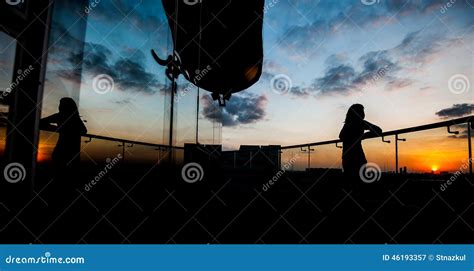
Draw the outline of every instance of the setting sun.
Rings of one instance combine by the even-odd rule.
[[[434,172],[438,171],[439,167],[435,165],[434,164],[431,168],[433,172]]]

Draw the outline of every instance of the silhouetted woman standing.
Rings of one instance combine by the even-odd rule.
[[[76,166],[80,160],[80,156],[81,136],[87,133],[87,130],[79,115],[78,108],[74,100],[67,97],[60,100],[59,108],[59,112],[45,118],[41,119],[40,125],[44,127],[53,124],[57,124],[55,129],[59,134],[59,138],[52,154],[52,159],[55,164],[62,168],[68,168]]]
[[[343,141],[343,150],[342,161],[344,173],[352,179],[355,178],[360,180],[359,171],[367,162],[362,146],[361,141],[368,136],[379,135],[383,132],[381,128],[364,120],[365,116],[363,104],[354,104],[349,109],[346,116],[345,123],[338,137]],[[366,133],[367,129],[369,132]]]

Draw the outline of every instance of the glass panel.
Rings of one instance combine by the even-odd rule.
[[[160,149],[154,147],[142,145],[134,144],[126,144],[125,153],[125,158],[124,160],[126,164],[155,164],[159,159],[160,153]]]
[[[44,118],[56,113],[59,111],[59,102],[61,98],[68,97],[72,98],[77,104],[79,108],[79,112],[82,113],[81,105],[79,102],[81,83],[82,63],[82,56],[84,53],[84,39],[86,27],[86,21],[80,17],[84,12],[84,8],[88,2],[87,0],[70,1],[60,0],[55,2],[48,46],[48,59],[45,77],[46,78],[43,97],[41,117]],[[39,150],[37,155],[38,169],[38,180],[46,180],[50,173],[51,159],[52,153],[58,140],[58,133],[40,130]],[[84,120],[84,115],[80,115]]]
[[[17,41],[3,32],[0,32],[0,101],[0,158],[4,157],[6,142],[7,131],[8,117],[9,108],[8,104],[8,100],[15,85],[15,81],[12,82],[12,79],[15,74],[14,69],[16,47]]]
[[[180,77],[180,80],[178,80],[178,91],[175,97],[176,114],[175,131],[175,145],[183,147],[185,143],[195,143],[196,139],[197,103],[197,87]]]
[[[199,125],[199,142],[202,144],[222,144],[222,124],[223,116],[222,116],[224,108],[220,107],[217,102],[212,100],[210,93],[204,90],[200,90],[200,102]],[[232,146],[229,144],[227,144],[228,149],[239,149],[239,146]]]
[[[281,167],[284,168],[289,168],[286,170],[295,171],[305,171],[308,166],[308,163],[307,154],[301,151],[302,150],[298,148],[295,148],[291,149],[286,149],[282,150],[281,157]]]
[[[453,173],[461,169],[468,164],[468,160],[467,125],[460,125],[450,128],[454,131],[460,131],[459,135],[448,134],[446,128],[437,129],[412,133],[400,136],[401,138],[405,138],[406,142],[399,143],[399,167],[407,167],[407,172],[412,173],[433,173],[437,174],[450,172]],[[467,172],[467,168],[464,168],[464,172]]]
[[[389,137],[383,139],[386,141],[390,141],[390,143],[384,142],[383,143],[382,138],[365,139],[362,144],[368,163],[373,163],[377,164],[380,168],[382,172],[391,172],[395,171],[395,140],[393,136]]]
[[[160,57],[166,58],[169,53],[169,32],[162,6],[155,1],[147,0],[138,3],[127,1],[117,1],[105,0],[93,5],[91,0],[88,10],[88,18],[82,69],[81,102],[81,112],[87,120],[89,133],[113,137],[153,143],[164,143],[163,132],[165,114],[169,109],[165,102],[169,84],[165,76],[165,68],[157,64],[151,56],[150,50],[154,49]]]

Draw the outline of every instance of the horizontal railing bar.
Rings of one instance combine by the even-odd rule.
[[[383,133],[379,135],[368,136],[363,139],[375,138],[409,133],[445,127],[472,122],[474,121],[474,115],[469,116],[435,123],[428,124],[401,129],[389,131]],[[302,144],[285,146],[281,147],[281,149],[289,149],[305,147],[312,146],[325,145],[334,144],[342,142],[339,138],[334,140],[322,141],[318,142]]]
[[[474,115],[466,117],[428,124],[390,131],[385,132],[379,135],[375,135],[369,136],[363,139],[382,137],[422,131],[450,126],[455,125],[467,123],[474,121]],[[105,140],[110,141],[121,142],[127,144],[132,144],[141,145],[160,148],[165,148],[184,149],[184,147],[172,146],[167,145],[150,143],[117,138],[110,137],[90,134],[86,134],[81,137],[87,137],[93,139]],[[312,146],[327,145],[334,144],[342,142],[339,138],[334,140],[330,140],[303,144],[283,146],[279,149],[288,149],[305,147]],[[45,131],[55,132],[54,130],[50,129],[41,129]]]
[[[184,149],[184,147],[172,146],[160,144],[151,143],[138,141],[123,139],[110,137],[91,134],[84,134],[86,135],[82,135],[82,137],[93,139],[104,140],[108,141],[119,142],[125,144],[131,144],[147,146],[158,148],[163,148],[170,149],[168,148],[179,149]],[[51,128],[44,128],[40,130],[51,132],[56,132],[55,129]]]
[[[119,142],[127,144],[132,144],[148,146],[152,147],[163,148],[165,148],[184,149],[184,147],[172,146],[170,147],[169,145],[157,144],[145,142],[136,141],[124,139],[108,137],[104,136],[90,134],[86,134],[81,137],[86,137],[94,139],[104,140],[111,141]]]

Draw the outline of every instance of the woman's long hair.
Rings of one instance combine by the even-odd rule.
[[[345,123],[348,124],[356,124],[360,123],[364,120],[365,116],[364,109],[363,105],[359,104],[353,104],[349,109],[346,115]]]

